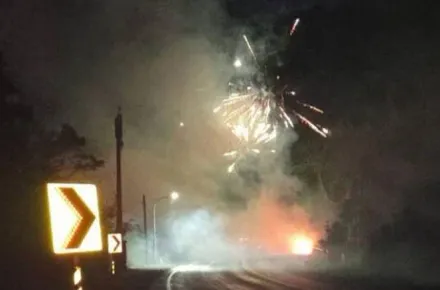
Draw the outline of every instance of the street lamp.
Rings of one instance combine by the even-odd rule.
[[[178,199],[179,197],[179,193],[174,191],[172,192],[171,192],[170,196],[169,196],[172,202],[173,201],[174,201]]]
[[[239,68],[243,65],[242,64],[241,60],[237,58],[234,62],[234,64],[233,62],[234,67]]]
[[[155,201],[153,205],[153,250],[154,260],[157,261],[157,238],[156,219],[156,207],[159,202],[165,200],[170,199],[168,200],[174,201],[178,199],[179,197],[179,193],[174,191],[169,194],[170,195],[160,197],[157,199]]]

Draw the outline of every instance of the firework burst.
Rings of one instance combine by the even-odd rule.
[[[275,99],[270,93],[263,90],[259,90],[254,86],[249,86],[246,92],[240,93],[234,93],[224,100],[221,105],[214,109],[214,113],[221,115],[225,123],[231,130],[234,135],[242,142],[251,146],[255,146],[263,144],[267,144],[276,139],[280,125],[286,127],[293,126],[293,122],[283,109],[276,103]]]
[[[223,100],[219,106],[214,109],[214,113],[220,115],[225,124],[237,138],[240,143],[240,149],[225,153],[224,156],[232,159],[232,163],[228,168],[228,172],[233,172],[238,162],[247,156],[260,154],[261,150],[269,150],[275,153],[274,144],[277,138],[285,129],[294,128],[295,123],[303,124],[321,136],[325,138],[329,136],[330,132],[327,128],[315,123],[293,108],[287,110],[284,103],[286,97],[294,97],[296,94],[292,91],[281,90],[279,93],[275,93],[266,85],[266,79],[263,74],[259,73],[257,80],[251,78],[233,81],[229,83],[229,96]],[[295,103],[299,106],[307,109],[314,113],[323,114],[323,110],[312,105],[297,100]],[[242,36],[250,54],[259,68],[257,58],[247,35]],[[300,19],[296,19],[290,30],[289,35],[294,34]],[[243,64],[239,58],[234,63],[235,69],[240,69]]]

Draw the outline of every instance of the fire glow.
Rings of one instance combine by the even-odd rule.
[[[314,245],[314,243],[312,239],[306,236],[294,236],[291,241],[291,253],[297,255],[305,255],[303,256],[311,255],[313,251]]]

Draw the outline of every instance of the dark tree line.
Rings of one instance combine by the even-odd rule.
[[[62,124],[58,130],[49,130],[39,121],[38,113],[32,103],[25,101],[31,98],[22,94],[7,69],[5,63],[1,62],[0,71],[0,156],[1,232],[0,247],[6,251],[2,258],[10,271],[20,272],[20,279],[14,279],[15,275],[10,275],[11,281],[16,289],[23,288],[29,289],[36,288],[49,282],[57,272],[56,268],[50,268],[54,261],[51,255],[51,247],[48,218],[48,207],[45,192],[45,186],[46,182],[60,181],[69,182],[74,174],[95,170],[103,165],[103,161],[87,151],[85,138],[80,136],[73,127],[67,124]],[[25,275],[30,275],[28,283]]]
[[[438,229],[440,201],[438,197],[438,167],[440,139],[437,132],[440,123],[438,93],[440,59],[437,54],[440,46],[434,27],[438,27],[438,19],[429,5],[417,5],[410,1],[401,1],[398,6],[394,1],[351,1],[334,10],[317,9],[309,13],[304,19],[308,24],[303,31],[298,30],[300,40],[290,48],[296,51],[288,70],[293,71],[292,79],[301,82],[302,95],[311,96],[329,112],[328,121],[333,132],[332,138],[318,143],[305,134],[293,148],[293,157],[299,162],[314,164],[305,172],[321,182],[329,198],[338,204],[339,212],[337,220],[328,226],[325,244],[328,248],[344,253],[347,260],[354,259],[368,268],[403,274],[412,273],[419,277],[425,274],[433,274],[433,262],[439,258],[437,246],[440,240]]]

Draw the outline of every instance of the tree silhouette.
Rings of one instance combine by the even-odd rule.
[[[95,170],[102,166],[104,162],[87,151],[85,138],[80,136],[71,125],[64,124],[59,130],[49,131],[34,113],[33,106],[24,102],[23,96],[4,72],[3,63],[0,72],[0,195],[2,200],[0,204],[0,217],[2,222],[0,246],[8,251],[3,258],[9,265],[11,269],[22,269],[23,273],[36,273],[35,269],[27,269],[28,265],[39,265],[48,268],[37,273],[44,275],[49,275],[56,272],[49,254],[51,248],[48,218],[48,210],[45,192],[45,183],[52,181],[73,181],[69,179],[76,173]],[[38,278],[44,280],[44,276]]]

